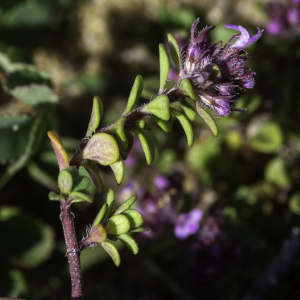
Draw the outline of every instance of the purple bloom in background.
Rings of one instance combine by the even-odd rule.
[[[291,0],[286,3],[284,3],[277,1],[273,1],[268,4],[268,12],[270,21],[267,25],[266,29],[269,34],[274,36],[289,37],[296,35],[299,35],[300,31],[299,27],[300,25],[300,0]]]
[[[185,214],[181,214],[176,222],[175,227],[175,234],[178,239],[183,240],[194,234],[198,231],[199,227],[199,223],[202,218],[203,214],[201,210],[197,209],[192,209],[189,213]]]
[[[170,183],[168,179],[167,177],[166,179],[166,177],[162,175],[159,175],[155,177],[154,182],[155,187],[159,190],[163,190],[167,189],[170,185]]]
[[[226,116],[232,111],[243,111],[246,109],[237,109],[232,107],[237,101],[246,91],[254,86],[253,72],[245,65],[247,58],[245,48],[259,39],[263,31],[259,29],[256,35],[252,36],[249,33],[244,27],[233,25],[226,25],[228,28],[240,31],[241,34],[234,35],[222,48],[222,41],[212,45],[209,40],[208,33],[216,27],[213,26],[207,27],[200,32],[196,37],[195,30],[199,20],[198,18],[194,23],[191,30],[191,40],[189,44],[182,48],[181,53],[183,60],[183,69],[180,75],[181,79],[186,78],[190,79],[196,93],[201,98],[200,103],[207,106],[220,116]],[[235,42],[231,43],[235,38],[239,38]]]

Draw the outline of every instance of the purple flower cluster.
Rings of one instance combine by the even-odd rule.
[[[222,47],[222,41],[212,45],[209,40],[209,32],[215,28],[214,26],[207,27],[196,36],[195,32],[199,19],[194,22],[191,31],[191,39],[190,43],[183,47],[181,51],[183,64],[180,79],[186,78],[190,79],[194,88],[195,92],[199,95],[201,103],[207,106],[220,116],[226,116],[232,111],[242,111],[245,109],[237,109],[232,107],[243,94],[254,86],[253,72],[245,65],[247,58],[247,53],[245,49],[251,44],[257,41],[262,34],[263,30],[258,29],[258,33],[252,37],[243,26],[229,25],[224,26],[238,31],[242,34],[235,35],[230,38],[224,47]]]
[[[275,1],[268,3],[268,11],[270,19],[269,23],[267,25],[266,30],[270,35],[277,36],[279,35],[289,37],[287,36],[299,35],[300,15],[300,0],[291,0],[286,3]]]

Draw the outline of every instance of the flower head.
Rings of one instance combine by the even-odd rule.
[[[195,30],[199,20],[198,18],[193,24],[191,31],[191,40],[189,44],[182,48],[181,53],[183,60],[181,79],[186,78],[190,79],[194,88],[196,93],[199,95],[201,103],[207,106],[220,116],[226,116],[232,111],[242,111],[245,109],[237,109],[232,107],[237,101],[246,91],[254,86],[253,72],[245,65],[247,58],[247,53],[245,50],[248,46],[258,40],[262,34],[263,30],[258,29],[258,33],[252,37],[243,26],[230,25],[226,25],[227,28],[238,30],[241,34],[234,35],[222,48],[222,41],[212,45],[209,40],[208,33],[216,27],[213,26],[207,27],[200,32],[196,37]],[[235,42],[231,43],[235,38],[239,38]]]

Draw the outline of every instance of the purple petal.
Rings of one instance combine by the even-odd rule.
[[[282,28],[282,27],[279,21],[273,20],[271,21],[267,24],[267,29],[266,27],[267,32],[271,35],[278,35],[280,32]]]
[[[170,184],[169,180],[164,176],[160,175],[159,175],[155,177],[154,183],[155,187],[160,190],[163,190],[168,188]]]
[[[243,27],[239,25],[225,25],[225,27],[236,30],[240,31],[241,33],[238,40],[229,47],[232,48],[237,48],[244,49],[248,47],[251,44],[255,42],[261,37],[263,30],[259,30],[261,29],[257,28],[259,32],[255,35],[251,37],[250,33]]]
[[[287,18],[288,22],[292,25],[296,25],[298,23],[299,19],[299,13],[297,9],[291,9],[289,10],[288,10],[287,14]]]

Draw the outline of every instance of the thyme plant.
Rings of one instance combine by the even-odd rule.
[[[155,151],[151,137],[148,133],[151,129],[146,121],[149,116],[167,133],[171,131],[173,122],[176,118],[180,122],[186,134],[188,146],[193,146],[194,135],[191,123],[195,118],[197,113],[202,117],[215,136],[219,135],[217,125],[212,117],[204,108],[208,107],[218,115],[223,117],[234,111],[242,111],[246,109],[238,109],[233,106],[243,94],[254,86],[253,72],[245,65],[248,55],[245,49],[259,38],[263,32],[259,29],[257,35],[251,36],[247,30],[241,26],[227,25],[227,28],[237,30],[241,34],[233,35],[224,46],[222,41],[212,45],[209,40],[209,33],[215,26],[207,27],[197,34],[196,29],[199,19],[192,25],[190,42],[180,49],[178,43],[172,35],[168,33],[169,48],[173,61],[179,71],[179,80],[172,89],[166,91],[166,83],[168,79],[170,64],[166,48],[163,44],[159,44],[160,76],[160,86],[156,96],[147,103],[135,108],[135,104],[140,97],[143,90],[143,78],[139,74],[136,78],[130,93],[126,108],[119,118],[111,125],[98,129],[104,110],[100,97],[94,97],[92,113],[85,137],[81,141],[79,149],[70,160],[59,137],[52,131],[48,132],[59,166],[58,185],[61,193],[50,192],[49,196],[50,200],[60,201],[60,217],[63,227],[70,270],[72,289],[72,299],[83,299],[83,282],[80,263],[80,254],[85,248],[99,244],[112,258],[116,266],[120,266],[120,256],[118,250],[109,240],[120,240],[136,255],[138,251],[138,245],[128,233],[142,232],[147,230],[143,225],[143,217],[139,211],[132,208],[137,196],[132,196],[119,207],[114,210],[114,193],[110,188],[106,201],[96,216],[86,237],[78,243],[76,239],[73,214],[70,209],[74,202],[93,202],[93,196],[86,191],[92,180],[100,194],[104,190],[99,171],[101,165],[111,167],[118,185],[122,183],[124,172],[123,160],[126,160],[133,145],[133,132],[141,143],[148,166],[152,163],[155,157]],[[78,169],[82,165],[91,177],[79,176]]]

